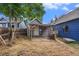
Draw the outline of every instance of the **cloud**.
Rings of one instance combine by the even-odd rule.
[[[71,3],[54,3],[54,5],[61,7],[64,5],[66,6],[70,4]]]
[[[51,3],[44,3],[43,5],[45,9],[58,9],[58,6],[54,5]]]
[[[61,8],[64,9],[62,10],[69,11],[69,9],[65,6]]]
[[[79,7],[79,4],[76,4],[75,6],[76,8]]]
[[[55,9],[56,10],[64,6],[66,6],[70,4],[71,3],[43,3],[44,8],[47,9]],[[64,8],[65,10],[69,10],[65,7]]]

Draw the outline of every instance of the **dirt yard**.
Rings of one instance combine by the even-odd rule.
[[[49,40],[45,38],[34,38],[30,41],[29,39],[28,41],[26,37],[22,37],[24,38],[18,38],[15,40],[15,44],[14,42],[11,47],[6,47],[0,46],[0,55],[4,55],[3,56],[7,55],[8,57],[8,55],[11,56],[65,56],[68,55],[66,56],[74,55],[78,55],[74,52],[76,51],[71,51],[74,50],[68,47],[63,44],[57,42],[53,40]]]

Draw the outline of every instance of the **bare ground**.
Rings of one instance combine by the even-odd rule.
[[[15,44],[14,42],[11,47],[6,46],[8,47],[0,46],[0,55],[4,55],[3,56],[7,55],[8,57],[8,55],[11,56],[66,56],[77,55],[79,55],[74,52],[76,51],[72,51],[74,50],[70,48],[65,45],[60,43],[53,40],[49,40],[45,38],[34,38],[30,41],[29,39],[28,41],[26,37],[22,37],[24,38],[18,38],[15,40]]]

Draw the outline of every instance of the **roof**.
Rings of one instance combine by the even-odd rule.
[[[0,21],[0,24],[4,24],[9,22],[8,21]]]
[[[50,26],[50,24],[42,24],[42,23],[39,19],[35,18],[34,19],[30,21],[28,20],[24,20],[28,23],[26,25],[30,24],[33,25],[31,24],[42,26]]]
[[[0,21],[0,24],[3,24],[10,23],[9,21]],[[13,21],[12,21],[11,23],[16,23]],[[20,21],[17,21],[17,23],[20,23]]]
[[[54,23],[54,25],[58,24],[69,21],[73,20],[77,18],[79,18],[79,8],[76,9],[70,12],[63,15],[57,19]]]
[[[30,24],[42,24],[41,21],[36,18],[35,18],[30,22],[28,23]]]
[[[50,26],[50,24],[40,24],[40,26]]]
[[[0,18],[0,24],[3,24],[10,23],[10,21],[8,17],[4,18],[6,17],[2,18]],[[21,21],[18,17],[18,19],[19,20],[15,21],[14,17],[12,21],[11,19],[11,23],[20,23]]]

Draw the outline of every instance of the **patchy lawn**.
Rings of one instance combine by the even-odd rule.
[[[45,38],[34,38],[30,41],[29,39],[28,41],[26,37],[22,37],[24,38],[18,38],[15,40],[15,44],[14,42],[11,47],[6,47],[0,46],[0,55],[12,55],[21,56],[19,55],[25,56],[29,56],[27,55],[32,56],[57,56],[55,55],[59,56],[63,56],[68,55],[68,56],[73,55],[78,55],[74,52],[76,51],[73,51],[68,47],[64,45],[53,40],[49,40]]]
[[[76,49],[76,50],[79,54],[79,41],[75,41],[75,42],[68,43],[68,45]]]

